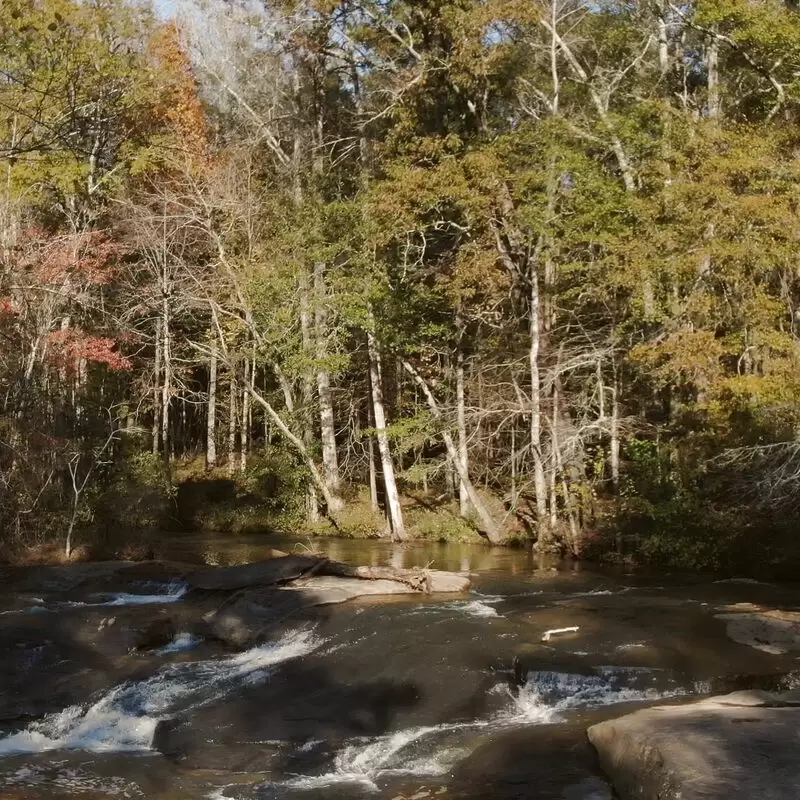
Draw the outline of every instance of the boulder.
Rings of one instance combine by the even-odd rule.
[[[235,566],[220,568],[211,567],[199,570],[189,575],[185,580],[191,589],[207,591],[232,591],[252,587],[274,586],[297,579],[317,568],[327,560],[311,556],[289,555],[264,561]]]
[[[472,583],[467,576],[456,573],[431,570],[428,571],[429,589],[430,593],[458,593],[468,591]]]
[[[294,592],[274,589],[241,592],[218,609],[207,614],[205,618],[208,628],[208,635],[235,649],[243,649],[271,639],[288,619],[300,616],[307,604],[302,596]]]
[[[793,651],[800,651],[800,611],[760,610],[752,606],[745,609],[728,613],[716,614],[717,618],[725,622],[728,636],[735,642],[747,645],[773,655],[778,655]]]
[[[653,707],[592,726],[587,735],[599,754],[601,764],[623,800],[795,800],[800,784],[800,710],[796,694],[778,695],[765,692],[747,691],[685,705]]]
[[[418,591],[408,584],[397,581],[384,579],[368,580],[356,578],[344,578],[329,576],[319,576],[305,579],[294,583],[282,591],[296,594],[302,597],[307,604],[315,606],[337,604],[362,596],[375,595],[418,594]]]

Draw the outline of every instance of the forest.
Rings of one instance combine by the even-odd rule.
[[[518,544],[572,556],[719,569],[756,560],[779,568],[800,562],[795,538],[800,472],[800,8],[778,0],[594,0],[183,0],[169,10],[133,0],[4,0],[0,6],[0,529],[3,558],[26,558],[38,548],[67,555],[94,545],[118,548],[181,526],[236,532],[261,530]]]

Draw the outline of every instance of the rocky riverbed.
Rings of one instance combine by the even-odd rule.
[[[664,748],[662,764],[670,764],[668,744],[690,735],[698,753],[711,718],[724,720],[712,731],[717,750],[728,728],[744,738],[731,738],[731,758],[744,754],[745,731],[757,731],[766,752],[782,759],[767,735],[771,718],[788,719],[787,693],[799,684],[792,626],[800,595],[795,587],[629,574],[543,568],[528,553],[388,547],[366,543],[318,554],[295,552],[288,556],[254,545],[244,562],[215,566],[189,562],[177,547],[157,562],[76,564],[59,567],[4,568],[0,575],[0,794],[4,798],[215,798],[221,800],[435,797],[564,800],[611,800],[614,781],[624,800],[650,800],[647,786],[665,786],[642,755],[642,736]],[[708,704],[707,697],[745,690],[762,699],[759,707],[730,703]],[[689,780],[670,768],[671,780]]]

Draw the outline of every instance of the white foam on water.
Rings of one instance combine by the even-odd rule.
[[[378,792],[381,780],[394,776],[409,775],[431,779],[447,775],[455,764],[467,755],[474,743],[475,734],[481,730],[528,725],[556,724],[564,721],[566,714],[574,710],[637,701],[650,701],[691,693],[676,686],[655,688],[652,683],[665,683],[665,676],[644,668],[604,666],[595,668],[594,674],[582,675],[543,671],[529,673],[525,684],[515,695],[499,683],[490,689],[491,693],[506,692],[511,700],[508,707],[495,716],[467,723],[458,723],[408,729],[375,738],[352,740],[335,755],[333,769],[325,774],[314,776],[299,776],[265,788],[307,791],[347,784]],[[606,796],[595,786],[587,787],[586,800],[606,800]]]
[[[179,601],[188,592],[188,585],[181,582],[173,582],[162,587],[163,591],[147,594],[129,593],[125,592],[110,594],[111,599],[105,602],[91,605],[106,606],[125,606],[173,603]]]
[[[188,585],[182,582],[175,581],[168,584],[156,585],[160,591],[149,593],[132,593],[128,592],[108,593],[101,596],[110,598],[101,602],[65,601],[57,603],[57,607],[79,608],[132,606],[176,603],[181,600],[188,590]]]
[[[79,750],[97,752],[145,751],[150,749],[158,722],[174,714],[219,698],[240,686],[258,683],[266,679],[275,665],[310,653],[322,643],[312,632],[301,630],[290,633],[277,642],[260,646],[224,659],[166,665],[145,681],[124,683],[114,688],[92,705],[71,707],[32,723],[24,730],[0,739],[0,756],[56,750]]]
[[[468,602],[459,606],[460,610],[471,616],[487,618],[492,617],[500,617],[496,609],[484,601],[477,600],[475,601]]]
[[[653,686],[658,680],[657,671],[643,668],[619,667],[597,667],[594,674],[572,674],[547,671],[537,671],[529,672],[525,683],[514,698],[512,706],[498,716],[500,721],[515,724],[551,724],[563,721],[565,712],[632,702],[649,702],[691,694],[695,692],[694,687],[688,689],[671,684],[664,686]]]
[[[171,642],[155,651],[157,655],[162,655],[185,651],[192,649],[202,642],[202,638],[190,633],[184,632],[177,633]]]
[[[378,791],[378,780],[392,776],[409,775],[433,778],[446,775],[457,761],[465,755],[466,750],[430,740],[460,731],[488,726],[489,722],[459,723],[407,729],[376,738],[355,740],[347,745],[336,755],[332,772],[316,776],[298,776],[280,784],[284,788],[299,790],[313,790],[337,784],[359,785],[371,791]]]

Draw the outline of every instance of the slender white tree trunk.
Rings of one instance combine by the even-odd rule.
[[[307,451],[311,453],[314,443],[314,434],[312,420],[313,389],[311,375],[307,373],[303,375],[302,386],[302,400],[303,440]],[[309,306],[309,291],[307,277],[303,275],[300,280],[300,318],[303,350],[307,357],[311,358],[313,354],[311,324],[311,314]],[[316,488],[312,482],[307,488],[306,501],[306,509],[307,519],[310,524],[316,524],[319,520],[319,503]]]
[[[335,432],[335,421],[330,374],[324,363],[328,355],[327,348],[327,329],[326,292],[324,271],[325,266],[321,261],[314,264],[315,324],[316,354],[318,363],[317,372],[317,382],[321,430],[323,472],[332,498],[334,498],[335,506],[331,511],[338,512],[343,508],[344,504],[340,496],[341,488]]]
[[[250,431],[249,420],[250,422],[250,394],[248,386],[251,381],[250,371],[255,366],[247,359],[245,359],[244,366],[244,385],[242,391],[241,439],[240,454],[240,469],[242,473],[246,470],[249,447]]]
[[[517,492],[517,457],[516,434],[516,421],[511,425],[511,460],[510,464],[511,480],[511,507],[514,511],[516,509],[518,497]]]
[[[161,326],[160,321],[156,323],[155,340],[154,371],[153,396],[153,414],[152,437],[152,453],[157,455],[160,451],[161,411],[161,390],[160,386],[162,350],[161,345]]]
[[[208,469],[214,469],[217,465],[216,438],[216,411],[217,389],[218,367],[218,354],[215,346],[211,352],[209,363],[209,381],[206,428],[206,464]]]
[[[368,350],[373,412],[373,416],[381,461],[387,510],[394,538],[401,541],[409,538],[406,532],[400,500],[396,482],[394,468],[389,444],[382,386],[382,372],[380,352],[373,333],[368,333]]]
[[[375,451],[374,437],[371,432],[368,438],[368,460],[370,499],[371,510],[376,513],[379,509],[379,503],[377,481],[377,471]],[[370,401],[369,418],[372,427],[374,423],[372,415],[371,403]]]
[[[229,401],[228,451],[227,470],[229,475],[233,476],[236,470],[237,463],[236,452],[237,410],[237,396],[238,390],[235,370],[231,367],[230,374]]]
[[[531,448],[534,467],[534,488],[535,492],[539,542],[545,546],[551,543],[551,534],[547,509],[547,485],[544,462],[542,438],[542,385],[540,369],[541,335],[541,309],[538,274],[535,263],[531,266],[530,281],[530,316],[529,323],[530,341],[529,350],[531,409]]]
[[[444,427],[441,434],[450,459],[455,465],[459,479],[465,490],[483,531],[492,544],[501,543],[503,539],[502,532],[478,494],[470,478],[466,465],[460,458],[456,444],[450,432]],[[428,384],[409,362],[402,360],[402,366],[420,388],[425,396],[432,415],[439,422],[443,422],[443,416],[440,408]]]
[[[458,440],[458,456],[468,474],[469,471],[467,431],[466,429],[464,352],[459,342],[456,369],[456,393]],[[459,481],[459,501],[460,515],[464,518],[469,518],[473,510],[468,490],[463,480]]]
[[[713,37],[707,42],[706,49],[707,91],[707,116],[711,119],[716,119],[720,116],[721,110],[720,80],[719,69],[719,44],[717,38]]]
[[[161,411],[161,443],[162,451],[165,461],[170,455],[170,413],[172,385],[171,338],[170,313],[167,289],[166,266],[164,273],[162,324],[163,372]]]

